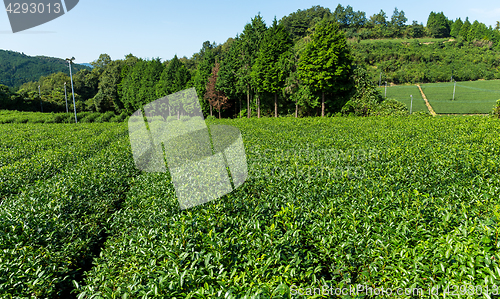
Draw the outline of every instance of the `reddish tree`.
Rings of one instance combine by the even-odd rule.
[[[209,104],[217,109],[219,114],[219,120],[221,117],[221,110],[229,108],[231,104],[226,96],[224,92],[217,90],[216,87],[218,75],[220,65],[217,61],[212,69],[212,73],[208,80],[206,87],[206,92],[204,96],[205,99],[208,100]]]

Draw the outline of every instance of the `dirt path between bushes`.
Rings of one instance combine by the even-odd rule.
[[[432,116],[437,116],[437,115],[430,104],[425,95],[422,89],[421,90],[421,86],[417,84],[417,86],[419,89],[427,107],[429,111]]]

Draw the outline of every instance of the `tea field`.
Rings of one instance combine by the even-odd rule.
[[[454,82],[445,83],[423,84],[422,89],[436,113],[441,114],[450,114],[454,113],[461,114],[472,114],[481,113],[485,114],[491,112],[497,100],[500,99],[500,80],[490,80],[486,81],[477,81],[457,82],[455,89],[455,98],[453,99]]]
[[[385,86],[379,87],[378,89],[382,94],[385,97],[389,99],[394,99],[399,101],[405,104],[409,111],[412,107],[412,112],[423,111],[429,111],[425,103],[417,86],[415,85],[399,85],[397,86],[387,86],[387,92],[386,92]],[[413,96],[413,101],[411,101],[411,96]]]
[[[437,114],[487,114],[491,112],[497,100],[500,99],[500,80],[482,80],[480,81],[475,81],[457,82],[455,89],[455,96],[453,100],[454,82],[420,84],[422,89],[434,110]],[[413,95],[413,111],[428,111],[428,110],[416,85],[396,85],[387,87],[387,98],[392,98],[404,103],[410,109],[410,95]],[[385,96],[385,87],[383,86],[378,88],[381,93]]]
[[[447,286],[500,286],[500,255],[498,239],[500,215],[500,121],[487,117],[458,117],[288,118],[213,120],[209,124],[233,125],[242,131],[250,176],[242,186],[221,198],[187,210],[180,210],[168,173],[142,173],[135,168],[125,124],[8,124],[0,126],[0,181],[4,187],[0,205],[0,298],[299,298],[296,290],[312,288],[346,288],[363,285],[375,288],[422,288],[421,297],[429,298],[428,289],[439,287],[441,297]],[[316,295],[307,298],[336,297]]]

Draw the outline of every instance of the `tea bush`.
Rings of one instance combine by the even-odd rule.
[[[89,267],[93,256],[105,236],[106,224],[109,218],[119,207],[120,203],[127,191],[130,179],[137,174],[134,166],[126,131],[126,126],[121,125],[112,127],[108,125],[96,138],[103,137],[109,139],[107,131],[116,138],[112,143],[94,156],[79,156],[74,167],[70,166],[42,180],[36,180],[33,184],[22,188],[22,192],[12,195],[1,203],[0,216],[0,298],[68,298],[73,287],[72,280],[78,280],[82,270]],[[94,140],[90,137],[82,142],[83,147],[98,149],[100,139]],[[58,131],[61,135],[57,141],[64,142],[66,133],[75,127],[63,126]],[[85,151],[85,148],[73,148],[72,151]],[[79,131],[80,138],[85,136],[85,130]],[[51,153],[46,153],[48,158],[52,158]],[[24,172],[30,168],[19,169]]]
[[[30,126],[30,128],[35,128],[35,132],[42,134],[50,134],[51,138],[39,135],[37,133],[26,136],[22,139],[20,135],[11,135],[16,139],[1,144],[7,149],[6,153],[12,153],[17,159],[4,167],[0,168],[0,202],[7,194],[14,194],[18,192],[20,188],[29,186],[34,181],[48,178],[56,174],[61,170],[74,167],[79,161],[87,159],[105,147],[119,134],[123,136],[126,132],[122,125],[113,127],[115,128],[92,125],[80,125],[76,127],[71,125],[51,125],[50,127]],[[16,155],[16,149],[21,149],[20,153],[31,147],[37,148],[37,152],[32,152],[33,156],[29,157],[22,155]],[[46,132],[52,130],[53,134]],[[20,127],[15,127],[12,129],[17,129]]]
[[[499,121],[490,118],[472,117],[414,117],[396,118],[374,117],[370,118],[338,118],[209,120],[209,122],[238,126],[242,132],[249,166],[249,177],[243,186],[221,198],[191,209],[180,211],[168,174],[142,174],[134,179],[121,210],[110,219],[110,235],[93,267],[78,286],[79,298],[221,298],[291,298],[291,287],[347,287],[359,284],[388,288],[422,287],[428,295],[429,288],[456,285],[499,285],[500,277],[498,232],[500,217],[500,158]]]

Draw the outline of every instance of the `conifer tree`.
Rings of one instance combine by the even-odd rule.
[[[325,116],[325,93],[332,94],[334,97],[350,88],[349,81],[351,73],[352,60],[344,34],[339,28],[337,23],[326,21],[322,21],[315,26],[315,30],[311,37],[311,41],[307,45],[299,60],[299,70],[298,75],[302,82],[308,85],[310,90],[321,93],[321,116]]]
[[[274,94],[274,110],[275,117],[278,117],[278,93],[283,90],[287,74],[286,74],[281,62],[283,58],[280,58],[291,48],[291,42],[284,26],[278,25],[275,17],[272,27],[267,30],[263,40],[256,60],[252,68],[252,81],[255,87],[258,92],[268,92]]]

